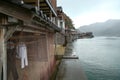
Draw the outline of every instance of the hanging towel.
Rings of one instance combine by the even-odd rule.
[[[17,50],[18,56],[21,60],[21,68],[24,68],[25,66],[29,66],[28,65],[27,52],[27,48],[25,44],[22,42],[20,42],[17,47]]]

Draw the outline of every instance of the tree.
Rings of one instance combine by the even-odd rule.
[[[75,27],[74,27],[72,19],[64,13],[65,23],[65,27],[68,29],[75,29]]]

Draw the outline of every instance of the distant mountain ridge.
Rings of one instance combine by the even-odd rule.
[[[80,32],[93,32],[93,35],[96,36],[114,36],[118,37],[116,36],[120,37],[120,20],[109,20],[105,22],[96,23],[88,25],[82,26],[78,29]]]

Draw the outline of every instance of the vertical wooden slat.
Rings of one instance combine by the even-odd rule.
[[[50,9],[50,19],[52,22],[52,11]]]

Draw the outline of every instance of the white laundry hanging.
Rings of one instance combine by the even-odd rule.
[[[20,42],[17,47],[17,50],[18,56],[21,60],[21,68],[24,68],[25,66],[29,66],[28,65],[27,52],[27,48],[25,44],[22,42]]]

